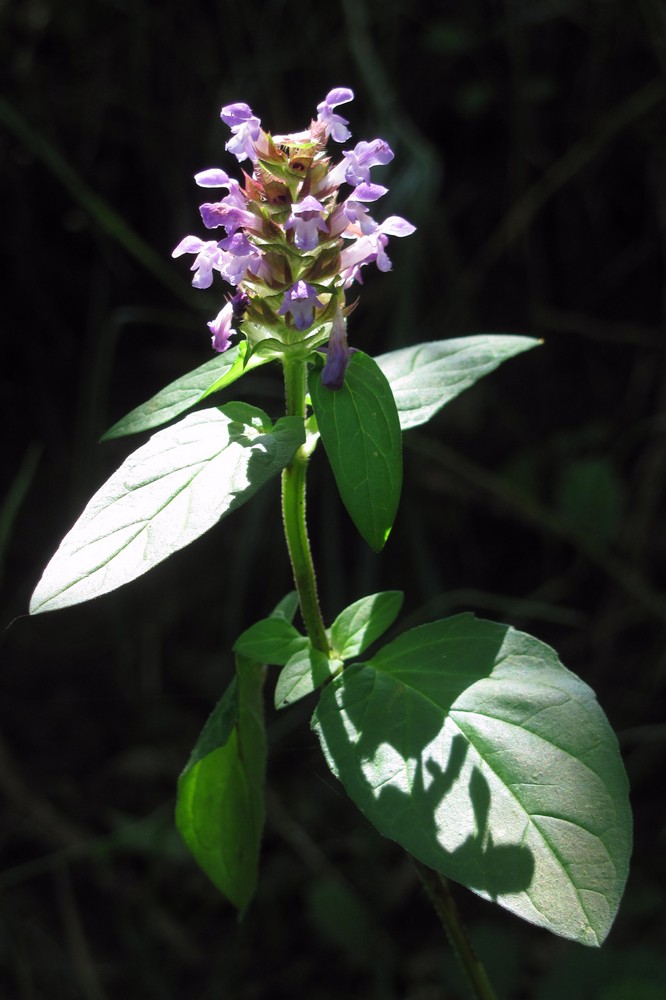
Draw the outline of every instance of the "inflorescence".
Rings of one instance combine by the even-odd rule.
[[[253,353],[308,358],[318,349],[327,353],[321,381],[331,389],[341,388],[350,353],[347,343],[346,318],[353,307],[345,304],[345,292],[355,282],[362,283],[361,267],[374,261],[381,272],[392,269],[386,250],[389,236],[408,236],[416,228],[401,217],[391,216],[379,224],[371,217],[367,206],[387,193],[387,187],[371,182],[370,168],[389,163],[395,154],[383,139],[359,142],[334,163],[327,153],[328,139],[344,144],[351,136],[347,121],[334,110],[354,98],[350,88],[334,88],[318,106],[317,117],[306,131],[288,135],[272,136],[261,128],[261,122],[244,102],[222,107],[221,117],[233,133],[225,148],[240,161],[250,160],[253,173],[244,172],[243,186],[218,167],[195,174],[195,181],[202,188],[223,188],[229,193],[219,201],[200,205],[201,216],[206,229],[223,228],[227,235],[219,241],[186,236],[173,251],[173,257],[195,253],[193,286],[208,289],[216,271],[237,290],[209,325],[214,350],[224,352],[237,332],[246,338]],[[341,200],[340,188],[345,184],[353,190]]]

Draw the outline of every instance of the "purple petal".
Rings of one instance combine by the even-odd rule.
[[[232,127],[241,125],[254,117],[253,112],[247,104],[243,103],[237,103],[225,106],[221,109],[220,116],[226,124]]]
[[[177,257],[185,253],[197,253],[204,245],[204,241],[197,237],[189,235],[183,238],[177,246],[172,252],[172,257]]]
[[[323,212],[324,206],[315,197],[308,195],[300,202],[294,205],[292,210],[293,214],[301,214],[307,212]]]
[[[323,103],[325,105],[332,108],[350,101],[353,100],[354,96],[353,91],[348,88],[341,87],[330,90]]]
[[[396,216],[390,216],[379,227],[381,231],[390,235],[401,237],[407,236],[415,232],[416,227],[403,218]]]
[[[230,342],[230,338],[235,332],[231,326],[234,316],[233,304],[228,301],[214,320],[207,323],[212,335],[211,342],[214,349],[221,353],[227,350]]]
[[[366,182],[361,182],[354,190],[350,196],[350,200],[354,200],[364,202],[370,202],[378,199],[388,192],[388,189],[382,185]]]
[[[219,168],[210,168],[196,174],[194,178],[197,185],[203,187],[226,187],[229,183],[229,177],[225,171]]]
[[[332,328],[326,353],[327,355],[325,364],[321,374],[321,381],[328,389],[336,391],[342,388],[344,381],[344,377],[349,361],[350,351],[347,344],[346,329],[346,322],[342,312],[339,308],[333,320]]]

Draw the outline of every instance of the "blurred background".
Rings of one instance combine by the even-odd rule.
[[[544,346],[511,361],[405,438],[405,487],[394,533],[380,557],[365,548],[340,505],[321,454],[313,459],[310,510],[325,618],[375,589],[406,589],[403,623],[411,625],[463,609],[513,624],[556,646],[564,663],[592,685],[620,738],[635,807],[636,849],[625,901],[606,946],[597,952],[550,937],[458,887],[456,897],[501,998],[526,1000],[659,1000],[666,978],[664,758],[666,653],[665,482],[666,6],[659,0],[380,0],[193,2],[134,0],[1,0],[0,10],[0,158],[4,264],[0,382],[4,431],[0,512],[1,648],[0,994],[11,1000],[279,998],[425,1000],[466,995],[441,930],[405,854],[375,834],[328,773],[309,725],[310,702],[278,714],[267,704],[270,751],[267,824],[258,897],[242,926],[189,859],[172,826],[175,782],[200,728],[230,677],[233,639],[292,588],[278,510],[278,480],[219,527],[133,585],[89,604],[29,619],[27,601],[47,561],[93,492],[142,438],[97,445],[100,434],[128,410],[211,356],[206,322],[220,309],[225,286],[195,293],[184,260],[171,261],[170,251],[186,233],[201,233],[194,172],[215,165],[238,175],[218,109],[244,100],[274,133],[301,129],[332,86],[352,86],[356,100],[343,109],[356,139],[384,137],[397,155],[375,178],[390,187],[378,217],[400,213],[419,228],[408,241],[391,241],[392,273],[365,270],[361,302],[350,323],[352,343],[373,354],[420,341],[489,331],[537,335]],[[242,395],[277,417],[281,409],[279,373],[268,366],[242,383]]]

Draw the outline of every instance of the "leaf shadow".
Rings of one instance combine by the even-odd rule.
[[[477,761],[470,759],[470,746],[464,735],[455,729],[449,715],[458,698],[474,684],[491,674],[508,627],[498,625],[493,636],[475,645],[474,654],[461,660],[465,667],[457,673],[448,672],[445,695],[437,705],[425,697],[416,710],[408,686],[368,664],[356,664],[346,669],[334,684],[325,689],[314,719],[330,768],[339,776],[353,801],[384,836],[396,841],[425,864],[490,899],[527,890],[534,876],[535,862],[532,851],[519,840],[509,841],[496,816],[493,829],[493,789]]]

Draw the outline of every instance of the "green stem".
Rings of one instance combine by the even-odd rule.
[[[468,979],[475,1000],[496,1000],[496,995],[489,981],[484,967],[474,950],[459,916],[448,882],[445,878],[422,863],[414,859],[419,876],[442,923],[448,939]]]
[[[302,617],[309,637],[314,647],[328,654],[330,649],[318,601],[315,571],[307,532],[306,511],[306,476],[310,450],[306,442],[297,452],[282,474],[282,506],[284,530]],[[284,360],[286,407],[287,415],[306,418],[306,361]]]

